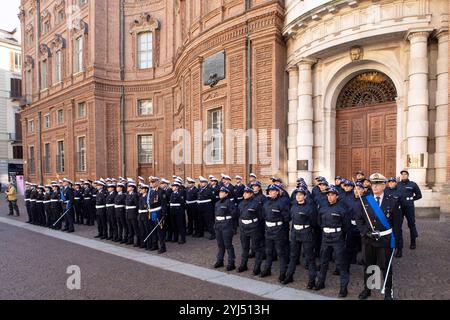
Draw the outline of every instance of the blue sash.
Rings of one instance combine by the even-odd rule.
[[[391,227],[386,217],[381,209],[372,195],[367,195],[366,198],[368,202],[368,203],[373,210],[379,220],[386,230],[391,229]],[[393,232],[391,235],[391,241],[390,246],[392,249],[395,248],[395,237]]]

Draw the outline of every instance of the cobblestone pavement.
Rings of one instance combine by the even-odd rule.
[[[394,295],[396,299],[450,299],[450,222],[436,219],[417,219],[417,226],[420,236],[417,241],[417,250],[409,250],[409,238],[405,237],[405,245],[403,257],[399,259],[394,258],[393,268],[394,272]],[[187,243],[183,245],[172,243],[167,244],[168,251],[163,256],[199,266],[210,268],[215,261],[216,249],[216,242],[201,238],[202,239],[187,237]],[[363,267],[358,265],[352,265],[351,270],[348,299],[356,299],[363,286]],[[332,275],[335,267],[331,262],[325,289],[317,292],[331,297],[336,297],[339,290],[339,277]],[[294,283],[287,286],[301,290],[306,290],[307,278],[307,270],[302,266],[298,266]],[[261,279],[252,275],[250,270],[238,275],[265,281],[269,283],[277,284],[278,264],[275,261],[272,271],[272,277]],[[75,225],[76,235],[92,238],[97,234],[97,228],[81,225]],[[241,251],[238,234],[233,240],[237,257],[236,263],[239,264]],[[21,198],[19,204],[22,214],[20,218],[15,217],[11,218],[26,221],[26,211]],[[7,216],[7,204],[3,200],[0,204],[0,216]],[[382,294],[376,293],[372,295],[372,299],[382,299]],[[405,221],[404,228],[404,234],[409,235],[408,229]],[[133,250],[142,250],[119,244],[115,244]],[[253,261],[250,259],[249,268],[251,270]],[[239,274],[233,270],[232,274]],[[104,258],[109,260],[109,256]]]

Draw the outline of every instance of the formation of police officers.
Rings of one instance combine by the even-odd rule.
[[[218,251],[214,268],[224,267],[224,259],[227,252],[227,272],[236,269],[233,239],[238,229],[242,250],[238,272],[248,271],[249,258],[255,258],[252,271],[255,276],[270,277],[273,261],[279,260],[279,281],[284,284],[292,283],[296,268],[303,256],[308,270],[308,289],[319,290],[324,289],[329,263],[333,259],[336,265],[335,275],[340,275],[339,297],[347,297],[350,265],[358,263],[365,265],[364,280],[368,278],[367,267],[377,264],[383,272],[386,280],[385,289],[385,299],[393,299],[391,256],[401,257],[403,247],[402,224],[405,216],[410,230],[410,249],[415,249],[418,235],[415,225],[414,202],[422,197],[418,185],[409,180],[409,173],[403,169],[399,183],[396,178],[387,179],[379,173],[372,174],[368,180],[362,171],[356,173],[357,181],[352,181],[336,176],[334,186],[321,176],[315,178],[315,185],[310,192],[303,178],[297,179],[297,188],[289,194],[284,188],[281,179],[274,177],[264,193],[255,173],[250,175],[248,183],[244,185],[242,176],[236,176],[234,186],[230,176],[223,174],[220,181],[212,175],[207,178],[199,176],[199,186],[194,179],[187,177],[185,186],[181,177],[173,176],[173,182],[155,177],[149,177],[149,186],[141,176],[138,183],[129,178],[72,181],[66,178],[44,186],[26,182],[25,202],[30,223],[74,233],[74,224],[94,225],[97,220],[98,233],[95,238],[105,239],[160,253],[166,252],[166,241],[185,244],[187,235],[203,238],[206,230],[209,234],[208,239],[217,241]],[[358,297],[365,300],[372,294],[365,281],[365,287]],[[356,256],[362,251],[362,259],[358,261]],[[316,267],[316,258],[321,261]]]

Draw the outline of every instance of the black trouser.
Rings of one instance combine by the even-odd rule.
[[[166,211],[168,214],[165,220],[165,223],[164,228],[166,232],[166,240],[168,241],[172,241],[173,239],[174,231],[174,227],[172,224],[170,213],[170,206],[168,206]],[[157,234],[155,234],[156,239],[157,238]],[[155,224],[156,226],[156,222],[155,220]]]
[[[404,218],[406,217],[408,227],[410,231],[410,243],[414,243],[416,238],[418,237],[418,233],[416,228],[415,219],[415,206],[401,206],[401,212],[402,212],[401,216],[394,220],[394,232],[396,239],[397,244],[397,248],[403,249],[403,238],[402,227]]]
[[[387,269],[392,253],[392,249],[388,248],[380,247],[375,247],[369,243],[363,242],[364,262],[364,285],[367,290],[367,280],[372,274],[371,272],[367,273],[367,269],[369,266],[378,265],[383,273],[383,279],[386,279],[386,273]],[[390,293],[392,286],[392,282],[393,264],[391,264],[386,282],[386,294]],[[381,281],[381,286],[383,283]]]
[[[138,244],[142,247],[149,249],[151,248],[151,241],[147,240],[144,244],[143,242],[150,233],[151,231],[151,224],[148,218],[148,214],[146,213],[139,213],[138,216],[138,223],[139,227],[140,237],[143,240]]]
[[[74,200],[74,201],[75,219],[76,223],[80,224],[83,223],[82,214],[81,205],[80,200]]]
[[[126,216],[129,234],[128,232],[128,243],[134,243],[134,238],[136,235],[137,239],[137,243],[139,246],[141,241],[140,237],[140,233],[139,230],[136,210],[132,209],[126,211]]]
[[[162,249],[166,249],[165,243],[166,239],[166,230],[167,226],[166,223],[169,219],[168,215],[163,217],[159,218],[158,217],[156,221],[150,220],[150,232],[154,231],[153,232],[149,239],[147,241],[151,243],[151,248],[156,249],[158,248],[158,241],[159,243],[159,248]]]
[[[57,224],[53,227],[58,230],[62,228],[62,220],[63,218],[60,219],[62,212],[62,208],[59,202],[52,202],[52,212],[54,221],[52,225],[56,223]],[[58,223],[55,222],[58,221]]]
[[[181,241],[185,241],[186,239],[186,229],[185,212],[183,207],[172,207],[170,211],[170,217],[171,225],[173,233],[173,239],[176,243],[179,239],[179,236]]]
[[[118,227],[115,212],[114,206],[109,206],[111,207],[107,207],[107,223],[109,227],[109,236],[114,240],[116,240],[118,237]]]
[[[232,243],[232,239],[234,235],[233,221],[231,219],[223,222],[216,222],[215,226],[214,226],[216,237],[218,247],[217,260],[223,262],[225,253],[225,249],[228,256],[228,265],[234,265],[235,261],[235,254],[234,247]]]
[[[291,239],[290,246],[290,258],[289,265],[287,271],[287,276],[293,276],[295,272],[296,268],[296,263],[299,258],[303,247],[303,252],[305,256],[306,262],[308,266],[309,278],[310,281],[315,280],[317,273],[317,269],[315,261],[314,250],[314,241],[302,241]]]
[[[97,225],[98,231],[98,235],[101,237],[106,237],[108,236],[106,218],[106,208],[97,208],[96,211]]]
[[[36,203],[35,199],[34,201],[30,201],[30,208],[31,222],[32,224],[36,224],[37,222],[36,204]]]
[[[199,204],[199,218],[198,220],[199,224],[198,231],[198,235],[203,236],[205,228],[206,226],[206,228],[210,234],[214,236],[215,235],[214,220],[214,211],[212,205],[211,207],[211,202],[209,203],[203,204]]]
[[[37,204],[38,212],[38,223],[40,226],[44,226],[46,225],[46,221],[44,206],[42,202]]]
[[[74,217],[73,206],[74,205],[70,204],[70,209],[68,209],[69,204],[64,204],[63,209],[64,207],[64,213],[67,209],[68,210],[65,216],[64,217],[65,222],[64,227],[65,230],[73,231],[74,229]]]
[[[115,208],[115,215],[118,227],[118,239],[127,241],[128,239],[128,227],[126,218],[125,213],[125,209],[123,208]]]
[[[288,240],[285,236],[284,230],[281,230],[283,234],[278,237],[280,238],[274,237],[269,237],[266,233],[265,240],[265,244],[266,258],[264,267],[264,271],[271,270],[274,254],[274,250],[276,250],[278,258],[280,265],[280,275],[284,275],[286,274],[288,259],[288,253],[287,249],[289,244]]]
[[[346,258],[345,245],[344,241],[331,242],[327,242],[322,240],[322,245],[320,259],[320,271],[318,277],[319,282],[325,283],[329,264],[332,258],[333,250],[335,255],[335,260],[336,266],[340,273],[340,283],[341,287],[346,287],[349,282],[349,276],[347,263]]]
[[[95,200],[90,200],[91,202],[89,210],[89,217],[90,225],[94,225],[95,224],[96,216],[96,201],[94,197],[93,199]]]
[[[322,229],[319,227],[315,227],[314,230],[314,254],[316,258],[320,257],[321,248],[322,238]]]
[[[32,221],[31,208],[31,204],[29,200],[30,199],[26,199],[25,204],[28,217],[28,222],[31,222]]]
[[[245,227],[241,226],[240,231],[240,238],[242,250],[241,257],[241,266],[247,265],[249,257],[249,253],[250,249],[255,253],[255,261],[254,270],[260,269],[264,254],[264,240],[263,231],[256,229],[251,232],[245,231]]]
[[[197,233],[198,211],[198,207],[196,203],[191,203],[193,204],[187,204],[186,207],[188,221],[187,222],[187,233],[190,234],[195,234]]]
[[[91,200],[89,199],[87,199],[83,201],[84,215],[86,222],[87,225],[93,225],[94,223],[95,218],[94,217],[92,214],[92,207]]]
[[[44,208],[46,219],[46,226],[49,227],[54,223],[53,218],[52,220],[53,213],[52,215],[51,205],[50,203],[46,203],[45,205],[44,203]]]
[[[13,212],[14,210],[15,212],[18,216],[20,215],[18,206],[17,205],[17,200],[8,200],[9,206],[9,211],[12,216]]]
[[[346,250],[346,258],[348,266],[349,268],[351,264],[356,264],[357,253],[361,251],[361,237],[359,232],[357,228],[356,227],[352,227],[348,233],[347,231],[346,238],[345,246]]]

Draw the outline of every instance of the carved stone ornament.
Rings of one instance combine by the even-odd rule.
[[[134,19],[130,24],[130,34],[134,33],[135,31],[148,30],[157,30],[160,28],[160,24],[158,20],[154,18],[152,18],[150,14],[147,12],[140,14],[139,18]]]
[[[350,57],[352,61],[358,61],[363,59],[363,49],[360,47],[352,47],[350,50]]]

